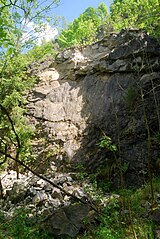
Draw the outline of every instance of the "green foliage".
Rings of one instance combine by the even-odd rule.
[[[145,30],[154,35],[159,36],[160,32],[160,14],[159,16],[160,9],[160,5],[159,0],[137,0],[139,1],[131,0],[115,0],[117,1],[113,1],[113,3],[111,6],[111,15],[113,27],[117,30],[121,30],[123,27],[124,29],[131,28],[140,28]]]
[[[13,2],[11,1],[1,1],[0,4],[0,47],[2,51],[3,52],[8,53],[9,56],[18,52],[25,48],[35,40],[37,36],[34,35],[32,31],[30,33],[26,33],[26,28],[28,23],[33,22],[31,23],[35,23],[35,30],[37,33],[41,32],[44,28],[44,22],[47,22],[48,18],[48,14],[53,4],[57,4],[60,0],[53,0],[50,4],[45,1],[41,2],[41,0],[27,0],[25,1],[21,0],[17,1],[17,0]],[[43,7],[42,8],[41,3],[43,3]]]
[[[99,228],[96,232],[95,234],[96,238],[100,238],[105,239],[105,238],[112,239],[119,239],[122,237],[123,233],[121,222],[119,219],[120,211],[121,211],[121,207],[119,202],[120,201],[115,198],[110,201],[105,209],[104,214],[106,216],[102,216],[101,219],[101,224]]]
[[[100,181],[99,184],[100,185],[102,186],[104,190],[110,187],[111,185],[110,178],[111,180],[111,175],[118,170],[121,171],[118,159],[116,155],[117,150],[117,146],[116,145],[112,143],[112,141],[110,137],[105,135],[105,136],[102,137],[96,145],[100,148],[103,148],[108,154],[109,152],[109,157],[108,157],[106,162],[104,162],[104,164],[98,167],[96,174],[97,179],[100,179],[97,181]]]
[[[62,30],[62,31],[58,39],[58,42],[61,48],[64,48],[77,45],[82,45],[92,43],[96,38],[98,27],[107,23],[108,23],[109,19],[108,9],[104,3],[102,3],[96,8],[90,7],[86,9],[84,13],[83,13],[76,19],[71,23],[68,25],[67,29]]]
[[[19,157],[24,160],[27,155],[29,156],[30,146],[31,146],[30,139],[33,133],[33,129],[28,125],[27,120],[25,116],[25,112],[24,107],[26,103],[25,92],[33,86],[34,82],[34,78],[26,76],[25,69],[27,65],[27,61],[22,55],[17,55],[11,59],[9,57],[6,57],[7,64],[4,69],[3,63],[1,66],[1,72],[2,76],[0,80],[1,85],[0,86],[1,91],[0,100],[1,103],[8,113],[12,120],[15,129],[21,143],[20,153]],[[11,122],[9,122],[8,117],[2,109],[0,112],[0,128],[2,133],[0,136],[0,147],[1,151],[5,152],[5,147],[8,154],[12,149],[12,152],[17,150],[18,145],[17,144],[17,139],[12,127]],[[1,154],[1,159],[5,158]]]
[[[129,167],[129,162],[127,163],[125,162],[122,166],[121,164],[121,169],[123,173],[126,173]]]
[[[33,47],[29,52],[28,50],[27,57],[27,58],[33,61],[40,60],[44,59],[50,56],[53,56],[51,57],[55,56],[55,52],[53,48],[54,47],[52,41],[46,42],[45,41],[39,46],[37,45]]]
[[[105,136],[101,138],[97,144],[98,147],[103,148],[104,148],[108,151],[114,152],[117,151],[117,148],[115,144],[112,144],[112,141],[110,137],[106,136]]]
[[[49,239],[54,237],[49,236],[47,232],[41,230],[39,226],[39,224],[37,224],[35,218],[29,216],[29,212],[26,210],[18,209],[12,219],[7,220],[3,215],[0,215],[0,238],[7,239],[11,238],[14,239]]]
[[[14,28],[12,16],[9,10],[9,7],[5,7],[5,2],[4,4],[1,0],[0,7],[0,48],[4,48],[8,50],[8,53],[12,54],[14,51],[14,45],[13,38],[15,29]],[[6,4],[7,6],[7,3]]]
[[[31,139],[34,133],[33,128],[29,125],[25,114],[26,114],[25,106],[27,102],[25,95],[27,91],[33,87],[35,80],[33,77],[29,77],[26,69],[31,62],[44,57],[44,55],[53,53],[52,44],[51,42],[47,43],[43,42],[42,46],[35,46],[31,51],[26,54],[22,53],[24,49],[32,46],[36,42],[34,38],[38,35],[26,33],[26,28],[28,23],[35,24],[36,29],[34,29],[36,33],[41,32],[44,28],[44,24],[48,17],[48,13],[51,9],[51,6],[58,3],[58,0],[53,0],[52,3],[43,2],[43,7],[41,5],[42,2],[39,0],[27,1],[20,0],[18,1],[1,1],[0,6],[0,93],[0,101],[1,105],[0,114],[0,152],[1,150],[0,158],[0,162],[4,162],[9,157],[5,156],[8,155],[19,160],[26,162],[30,159],[31,161]],[[27,38],[25,39],[24,35],[27,34]]]
[[[125,238],[130,239],[148,239],[146,238],[155,239],[154,233],[154,229],[159,225],[154,224],[152,220],[152,213],[151,209],[152,205],[151,206],[152,197],[150,193],[150,186],[148,183],[144,186],[136,190],[127,189],[118,191],[116,195],[115,192],[109,192],[113,195],[108,200],[107,204],[102,214],[99,219],[100,221],[100,225],[98,225],[92,233],[89,230],[87,233],[82,239],[88,238],[101,239],[121,239]],[[154,180],[154,187],[155,191],[154,192],[156,196],[159,192],[159,178]],[[158,201],[157,199],[155,206],[158,206]]]

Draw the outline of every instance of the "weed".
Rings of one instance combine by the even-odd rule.
[[[111,138],[105,135],[104,137],[103,135],[102,139],[101,137],[98,143],[97,142],[97,146],[99,146],[101,148],[105,148],[106,150],[110,152],[110,151],[113,152],[117,151],[117,148],[115,144],[112,144],[112,142]]]
[[[8,238],[17,239],[49,239],[53,238],[54,237],[50,237],[47,232],[41,230],[34,220],[34,218],[28,216],[28,212],[25,210],[20,209],[18,210],[17,210],[13,218],[9,220],[7,220],[1,213],[0,218],[0,239],[10,239]]]
[[[89,238],[100,239],[142,239],[155,239],[154,233],[154,229],[156,225],[152,222],[151,216],[152,200],[150,193],[150,184],[148,183],[142,187],[136,190],[126,189],[122,189],[118,191],[119,197],[114,197],[110,199],[105,209],[104,210],[103,214],[100,218],[100,225],[96,228],[91,237],[90,238],[90,234],[86,234],[89,235],[81,238],[83,239]],[[155,194],[159,193],[159,179],[154,179],[154,184]],[[158,200],[157,203],[158,206]]]

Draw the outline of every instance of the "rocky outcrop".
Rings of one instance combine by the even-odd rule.
[[[109,176],[117,187],[120,181],[119,175],[121,170],[126,185],[135,186],[143,183],[148,173],[148,158],[150,157],[153,164],[159,164],[158,160],[158,156],[160,152],[159,146],[160,112],[160,46],[156,40],[142,31],[136,30],[130,30],[117,33],[113,33],[99,41],[91,45],[83,47],[74,47],[66,50],[58,54],[55,59],[49,59],[45,62],[39,62],[35,63],[30,66],[30,73],[38,77],[38,82],[32,91],[28,96],[28,103],[27,107],[30,120],[38,130],[39,137],[43,137],[49,142],[47,146],[51,148],[54,143],[61,149],[56,155],[56,163],[61,161],[63,166],[66,162],[76,166],[78,162],[83,163],[89,172],[94,172],[102,166],[104,177]],[[110,136],[117,147],[116,158],[119,160],[117,164],[112,152],[108,152],[103,149],[99,149],[96,145],[97,142],[104,134]],[[147,155],[148,147],[151,147],[151,152],[149,156]],[[42,160],[38,151],[39,163]],[[150,141],[150,145],[146,142]]]

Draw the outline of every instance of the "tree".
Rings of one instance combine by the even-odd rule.
[[[139,1],[131,0],[115,0],[111,6],[111,15],[112,23],[115,29],[118,30],[129,28],[139,28],[143,29],[152,34],[156,36],[160,35],[160,5],[159,0],[137,0]]]
[[[64,48],[69,47],[75,45],[82,45],[92,43],[96,38],[97,33],[99,26],[106,24],[109,20],[109,16],[107,6],[103,3],[102,3],[96,8],[90,7],[86,9],[84,13],[83,13],[76,19],[68,25],[67,29],[63,29],[58,39],[58,44],[59,42],[60,47]]]
[[[33,132],[27,121],[25,114],[25,109],[26,99],[24,96],[26,91],[32,87],[34,83],[33,77],[29,77],[26,72],[27,65],[33,60],[34,56],[29,58],[27,54],[22,54],[23,50],[28,46],[32,46],[37,36],[33,35],[32,30],[25,40],[24,37],[26,35],[26,26],[30,23],[34,24],[35,28],[37,28],[37,32],[44,30],[46,20],[50,11],[52,6],[58,3],[58,0],[53,1],[48,3],[47,1],[40,2],[39,0],[10,0],[6,1],[1,0],[0,5],[0,93],[1,91],[0,98],[0,165],[7,161],[8,157],[5,155],[9,155],[17,160],[25,161],[29,158],[30,154],[31,139]],[[16,162],[17,176],[18,178],[19,169],[18,165]],[[41,3],[43,3],[43,7],[41,7]]]

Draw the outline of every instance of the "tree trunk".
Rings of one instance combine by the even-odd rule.
[[[0,199],[3,199],[4,197],[3,192],[3,188],[1,180],[1,177],[0,179]]]

